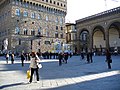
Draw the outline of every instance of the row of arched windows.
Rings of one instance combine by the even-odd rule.
[[[28,32],[29,31],[25,28],[24,28],[22,33],[19,27],[16,27],[15,30],[15,34],[22,34],[23,33],[25,35],[29,35]],[[37,35],[41,35],[41,28],[39,28],[37,32],[35,30],[33,28],[31,31],[31,35],[36,35],[36,32],[38,34]],[[54,35],[56,35],[53,37],[58,38],[60,38],[58,37],[63,38],[63,33],[60,33],[60,34],[57,32],[56,31]],[[45,36],[49,36],[49,32],[47,31],[43,32],[47,35]]]
[[[47,16],[46,14],[45,19],[42,20],[57,22],[56,23],[64,24],[62,23],[64,23],[64,19],[61,17],[62,18],[55,17],[50,18],[48,14]],[[21,16],[28,17],[29,17],[29,13],[29,12],[25,10],[24,12],[23,10],[23,14],[20,9],[19,8],[15,10],[15,15],[21,17]],[[41,14],[40,13],[30,12],[31,16],[30,16],[32,19],[36,19],[41,20],[42,18]],[[22,13],[22,15],[20,14]],[[53,19],[55,18],[55,20]]]

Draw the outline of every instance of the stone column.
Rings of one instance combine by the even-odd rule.
[[[105,35],[106,45],[106,49],[109,49],[109,31],[106,27],[105,30]]]
[[[93,37],[91,33],[89,35],[89,47],[88,47],[92,52],[93,46]]]

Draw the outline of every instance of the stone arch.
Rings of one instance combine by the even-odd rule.
[[[100,31],[103,33],[104,39],[105,41],[105,31],[103,27],[99,25],[97,26],[96,26],[92,29],[93,31],[92,32],[92,36],[93,36],[95,32]]]
[[[89,32],[88,29],[84,28],[80,30],[79,37],[80,41],[81,41],[80,37],[82,33],[87,33],[89,36]]]
[[[80,44],[79,48],[80,46],[80,51],[84,51],[87,52],[88,50],[89,45],[89,41],[88,40],[90,35],[89,34],[89,30],[85,28],[83,28],[82,30],[81,28],[79,35]]]
[[[113,21],[108,24],[107,29],[108,30],[112,27],[113,27],[117,30],[119,34],[119,39],[120,37],[120,21],[115,20],[117,21]]]
[[[97,54],[103,54],[101,53],[105,50],[106,46],[105,37],[105,32],[104,28],[100,25],[98,25],[94,27],[92,33],[92,37],[93,41],[92,42],[92,46],[94,50]]]
[[[116,48],[119,52],[120,50],[120,22],[118,21],[113,21],[112,23],[111,21],[107,28],[108,30],[108,32],[109,36],[108,34],[109,38],[109,47],[112,53],[113,52],[114,52]]]

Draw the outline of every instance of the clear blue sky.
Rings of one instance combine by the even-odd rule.
[[[120,0],[106,0],[106,4],[105,5],[105,0],[67,0],[67,9],[66,22],[75,23],[75,19],[76,20],[89,16],[99,13],[106,10],[114,8],[120,6]]]

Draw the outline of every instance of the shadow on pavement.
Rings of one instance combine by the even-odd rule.
[[[4,85],[0,86],[0,89],[4,89],[4,88],[16,86],[24,84],[22,83],[15,83],[13,84]]]

